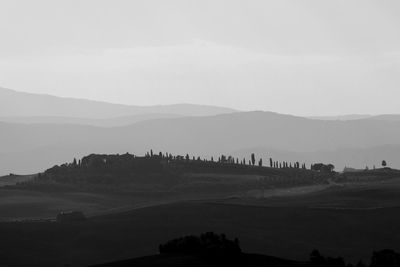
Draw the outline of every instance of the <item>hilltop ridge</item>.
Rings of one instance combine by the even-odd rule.
[[[39,116],[62,117],[94,119],[106,119],[115,117],[145,114],[153,114],[162,113],[179,115],[184,116],[203,116],[236,112],[236,110],[228,108],[205,105],[199,105],[183,103],[183,104],[146,106],[138,106],[118,104],[84,99],[61,97],[43,94],[35,94],[17,91],[0,87],[0,113],[2,117],[26,117]]]

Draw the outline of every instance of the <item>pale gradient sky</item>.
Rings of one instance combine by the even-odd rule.
[[[0,86],[23,91],[139,105],[186,103],[217,105],[246,110],[264,110],[301,115],[333,115],[351,113],[400,113],[400,0],[337,0],[333,1],[315,0],[238,1],[232,0],[180,0],[106,1],[0,0]]]

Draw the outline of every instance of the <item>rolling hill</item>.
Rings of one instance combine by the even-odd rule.
[[[276,169],[226,163],[207,162],[199,160],[168,159],[156,155],[142,158],[126,154],[122,155],[91,155],[76,163],[54,167],[34,178],[33,182],[0,188],[1,201],[1,218],[10,218],[0,223],[0,234],[7,242],[0,243],[0,263],[4,265],[21,266],[84,266],[103,263],[144,266],[157,262],[162,266],[193,261],[200,264],[202,259],[153,257],[140,258],[127,261],[122,260],[156,254],[158,245],[172,238],[212,231],[222,233],[239,238],[242,251],[274,256],[260,262],[269,261],[278,257],[302,262],[286,261],[290,265],[285,265],[279,260],[276,266],[306,266],[309,253],[316,248],[326,255],[341,256],[354,263],[361,259],[368,261],[373,251],[389,248],[399,251],[399,236],[394,234],[400,221],[399,204],[400,177],[398,170],[384,169],[337,174],[290,168]],[[316,175],[317,182],[328,185],[314,190],[305,190],[305,186],[279,187],[280,181],[301,181],[303,173],[306,179]],[[74,210],[82,212],[88,219],[59,221],[52,220],[59,211]],[[153,183],[147,188],[136,186],[153,182],[165,184],[169,179],[173,184],[169,191]],[[199,181],[206,182],[218,188],[218,195],[212,192]],[[177,187],[175,182],[193,185],[193,190]],[[223,192],[238,182],[238,190]],[[310,189],[315,183],[315,178],[306,183]],[[56,190],[57,185],[63,184],[70,187]],[[264,194],[249,194],[257,189]],[[319,175],[327,175],[328,183],[324,179]],[[271,183],[269,187],[262,186],[261,183]],[[130,184],[133,190],[126,191]],[[257,175],[266,176],[262,180]]]

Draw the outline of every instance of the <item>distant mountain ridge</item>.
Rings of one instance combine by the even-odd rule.
[[[208,116],[233,113],[241,111],[235,109],[217,106],[190,104],[181,103],[183,104],[143,106],[117,104],[91,100],[64,97],[60,97],[44,94],[36,94],[12,90],[0,87],[0,121],[15,123],[38,123],[75,124],[110,127],[126,125],[149,119],[166,118],[176,118],[186,116]],[[379,115],[357,114],[347,114],[349,115],[327,116],[310,116],[305,118],[310,119],[328,121],[344,121],[368,119],[369,120],[400,120],[400,114],[385,114]]]
[[[329,116],[311,116],[307,118],[319,120],[336,121],[346,121],[350,120],[367,119],[375,116],[372,115],[362,114],[349,114],[345,115]]]
[[[205,157],[217,156],[221,154],[230,154],[241,157],[248,157],[252,152],[257,153],[264,158],[273,157],[280,160],[305,162],[309,164],[318,161],[334,163],[339,171],[345,166],[360,168],[379,164],[382,159],[388,160],[390,166],[400,168],[400,115],[350,115],[338,120],[321,120],[261,111],[247,112],[238,112],[232,109],[217,107],[185,104],[143,107],[113,104],[79,99],[63,98],[25,93],[0,88],[0,174],[14,173],[27,174],[44,170],[55,164],[59,164],[91,153],[130,153],[142,155],[150,149],[177,154],[189,153]]]
[[[100,119],[82,118],[68,117],[46,116],[15,117],[0,117],[1,122],[15,123],[30,124],[71,124],[92,126],[103,127],[114,127],[125,126],[136,123],[142,121],[154,119],[158,119],[175,118],[183,117],[183,115],[172,114],[166,113],[146,113],[142,114],[127,116],[121,116],[117,117]]]
[[[312,116],[307,118],[318,120],[333,121],[341,121],[360,120],[392,120],[399,121],[400,119],[400,114],[383,114],[377,115],[357,114],[348,114],[348,115],[328,116]]]
[[[41,94],[33,94],[24,92],[20,92],[0,87],[0,117],[29,117],[42,116],[79,118],[98,119],[104,119],[116,117],[146,114],[171,114],[183,116],[207,116],[219,114],[236,112],[236,110],[228,108],[203,105],[183,104],[148,106],[138,106],[115,104],[90,100],[59,97]]]
[[[216,156],[247,149],[247,152],[238,155],[248,157],[249,152],[258,148],[268,148],[262,155],[264,160],[268,157],[276,157],[278,151],[290,151],[291,157],[296,157],[296,161],[307,162],[306,158],[317,162],[323,160],[335,164],[341,169],[344,165],[361,168],[372,163],[378,165],[381,160],[386,159],[390,165],[399,169],[400,138],[400,121],[389,120],[320,121],[269,112],[244,112],[201,117],[190,117],[155,119],[138,122],[127,126],[105,128],[83,125],[0,123],[0,172],[5,174],[10,172],[24,174],[41,171],[53,165],[69,161],[74,157],[80,157],[93,153],[132,153],[140,156],[150,149],[184,155],[187,153],[204,157]],[[374,156],[374,150],[381,151]],[[281,160],[291,160],[289,157]]]
[[[386,120],[391,121],[389,120],[394,121],[400,121],[400,114],[381,114],[383,115],[379,115],[373,116],[367,119],[374,120]]]

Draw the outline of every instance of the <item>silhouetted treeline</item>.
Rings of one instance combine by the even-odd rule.
[[[277,185],[281,184],[302,185],[318,182],[324,182],[326,179],[326,173],[318,170],[313,171],[307,170],[305,165],[298,162],[279,162],[269,158],[270,163],[273,167],[265,167],[261,158],[257,159],[253,152],[250,156],[249,165],[246,161],[246,157],[241,160],[232,156],[222,155],[215,159],[212,157],[209,159],[188,155],[175,155],[163,152],[155,153],[151,150],[143,156],[137,156],[130,153],[109,155],[105,154],[93,154],[86,156],[79,160],[73,159],[71,163],[66,163],[59,166],[57,165],[39,174],[33,182],[26,182],[31,186],[56,186],[52,182],[59,184],[74,184],[81,183],[101,185],[113,184],[120,185],[133,182],[143,184],[157,184],[170,185],[182,183],[182,175],[189,173],[197,173],[243,175],[256,175],[260,176],[258,185],[251,185],[254,187],[272,184]]]
[[[207,232],[198,236],[190,235],[168,241],[164,244],[159,245],[159,250],[160,254],[97,265],[95,266],[139,266],[143,267],[152,266],[196,266],[200,267],[211,266],[240,266],[259,267],[263,266],[274,267],[374,267],[400,267],[400,254],[392,250],[383,250],[373,252],[369,264],[362,261],[355,263],[346,263],[342,257],[331,257],[322,255],[317,249],[311,252],[309,260],[301,261],[296,261],[267,255],[250,253],[241,251],[239,239],[230,240],[223,234],[216,234],[212,232]]]
[[[162,254],[205,254],[232,256],[237,256],[241,254],[240,242],[237,238],[230,240],[223,234],[216,234],[212,232],[208,232],[197,236],[191,235],[171,240],[164,244],[159,245],[159,252]],[[297,261],[297,264],[302,266],[325,267],[400,267],[400,254],[395,252],[396,251],[386,249],[386,250],[377,251],[373,252],[370,263],[365,263],[361,260],[356,264],[348,263],[341,257],[328,257],[324,256],[317,250],[313,250],[310,255],[309,263],[305,262],[301,263]],[[273,261],[271,266],[297,266],[295,262],[290,265],[290,261],[282,259],[281,265],[276,257]]]
[[[232,255],[241,253],[241,249],[239,244],[239,240],[236,238],[233,240],[228,240],[224,234],[219,235],[212,232],[202,233],[200,236],[195,236],[191,235],[180,238],[174,239],[164,244],[159,245],[159,251],[162,255],[163,253],[182,254],[204,253],[211,254],[228,254]]]
[[[160,254],[204,254],[220,256],[221,254],[232,258],[241,255],[240,243],[238,239],[230,240],[223,234],[216,234],[212,232],[208,232],[197,236],[191,235],[171,240],[164,244],[159,245],[159,250]],[[400,267],[400,254],[392,250],[374,251],[369,264],[360,261],[356,264],[348,263],[341,257],[328,257],[324,256],[317,250],[313,250],[310,255],[309,262],[298,262],[270,257],[271,258],[263,258],[269,265],[267,266],[299,266],[322,267]]]
[[[145,168],[157,161],[163,160],[163,163],[180,162],[194,162],[213,163],[233,165],[245,165],[261,167],[267,167],[262,163],[264,162],[262,158],[257,159],[254,153],[251,154],[248,163],[245,158],[242,159],[236,158],[230,155],[221,155],[217,158],[212,157],[209,159],[193,156],[186,154],[185,156],[179,155],[173,155],[170,153],[165,153],[161,152],[157,153],[153,153],[153,150],[148,151],[144,157],[136,156],[128,153],[124,154],[108,155],[94,154],[84,157],[80,160],[73,159],[72,163],[66,163],[59,166],[54,166],[54,168],[61,167],[97,167],[114,166],[119,165],[119,167],[125,167],[137,163]],[[275,161],[271,158],[269,158],[269,168],[288,168],[307,169],[306,164],[304,163],[300,164],[300,162]],[[333,171],[334,167],[332,164],[325,165],[321,163],[311,165],[311,169],[318,171],[327,170]]]

